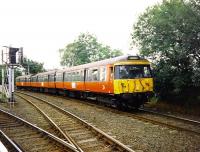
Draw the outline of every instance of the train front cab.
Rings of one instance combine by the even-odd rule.
[[[144,103],[148,101],[149,95],[150,97],[153,93],[153,79],[151,74],[150,65],[149,61],[145,60],[133,59],[135,60],[130,60],[123,62],[119,62],[114,64],[114,94],[119,98],[126,104],[133,107],[138,107]]]

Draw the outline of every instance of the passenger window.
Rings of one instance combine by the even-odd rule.
[[[72,73],[67,73],[67,79],[68,81],[72,81]]]
[[[46,75],[44,79],[45,82],[48,82],[48,75]]]
[[[56,82],[59,82],[61,78],[61,77],[60,73],[57,73],[56,76]]]
[[[92,76],[92,81],[98,81],[98,69],[93,69],[91,74]]]
[[[66,83],[69,79],[68,80],[69,75],[70,74],[66,73],[64,75],[64,80]]]
[[[86,81],[90,81],[91,80],[90,77],[90,70],[88,68],[86,71]]]
[[[75,79],[75,72],[73,72],[72,75],[72,79],[70,80],[74,81]]]
[[[106,67],[101,67],[100,70],[100,81],[106,81]]]
[[[76,81],[80,81],[80,73],[79,72],[80,71],[76,72]]]
[[[53,82],[54,80],[54,75],[49,75],[49,82]]]
[[[84,72],[85,71],[81,70],[80,77],[80,81],[84,81]]]

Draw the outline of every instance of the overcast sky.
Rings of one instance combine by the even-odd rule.
[[[129,50],[130,39],[130,35],[133,25],[137,20],[138,15],[144,11],[147,7],[155,4],[162,0],[0,0],[0,45],[3,46],[23,47],[25,56],[31,59],[44,63],[45,67],[50,69],[59,67],[59,56],[58,49],[63,47],[72,42],[82,32],[88,32],[96,35],[99,41],[116,49],[121,49],[125,53],[134,53]]]

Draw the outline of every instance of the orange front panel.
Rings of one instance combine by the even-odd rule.
[[[64,83],[62,82],[55,82],[56,88],[63,89],[64,87]]]

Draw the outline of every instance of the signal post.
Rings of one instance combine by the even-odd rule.
[[[3,101],[3,96],[7,96],[5,97],[7,98],[9,103],[11,104],[15,102],[14,97],[14,69],[20,66],[21,66],[23,59],[23,48],[17,48],[4,46],[5,48],[6,49],[2,50],[2,99]],[[5,72],[4,70],[5,68]]]

